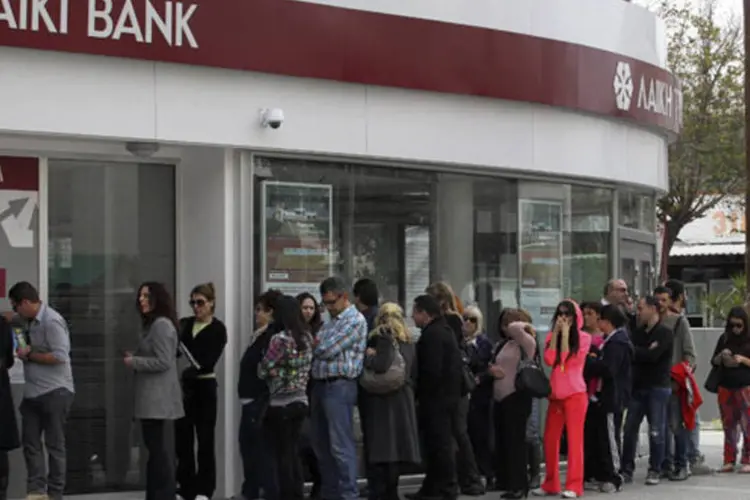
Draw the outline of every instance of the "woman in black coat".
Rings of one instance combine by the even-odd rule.
[[[416,347],[404,319],[401,307],[394,303],[386,303],[380,307],[376,320],[376,325],[368,340],[365,367],[377,373],[385,373],[394,361],[397,348],[405,361],[406,383],[394,392],[386,394],[374,394],[361,387],[364,437],[367,444],[365,448],[368,483],[370,498],[376,500],[398,500],[399,477],[404,467],[421,463],[420,450],[413,386],[416,382]]]
[[[9,374],[9,369],[14,365],[14,348],[13,333],[10,325],[4,317],[0,314],[0,500],[6,500],[9,481],[9,465],[8,452],[19,447],[20,445],[15,413],[15,406],[13,402]]]

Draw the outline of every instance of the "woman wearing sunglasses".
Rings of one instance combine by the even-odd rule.
[[[724,433],[724,451],[723,466],[720,471],[724,473],[734,472],[737,462],[739,433],[743,435],[743,445],[740,457],[740,473],[750,473],[750,332],[747,312],[741,307],[733,307],[728,316],[725,332],[718,340],[711,361],[712,365],[720,368],[718,384],[718,401]]]
[[[463,315],[463,326],[466,345],[465,349],[469,360],[469,366],[476,379],[477,384],[472,393],[469,401],[468,430],[479,472],[484,476],[488,491],[494,486],[494,464],[491,445],[490,423],[490,412],[492,397],[493,378],[488,369],[492,357],[493,345],[484,329],[484,319],[482,313],[478,307],[471,305],[466,308]]]
[[[591,336],[583,331],[583,316],[579,307],[573,300],[567,299],[558,304],[552,322],[552,330],[545,340],[544,361],[552,370],[550,381],[552,391],[550,396],[544,435],[546,476],[541,488],[532,491],[535,496],[560,495],[564,498],[577,498],[583,494],[584,421],[588,405],[587,388],[583,374],[584,365],[591,343]],[[566,429],[568,440],[568,467],[565,488],[561,493],[559,469],[560,444],[563,428]]]
[[[197,285],[192,291],[189,303],[194,315],[180,320],[180,333],[182,364],[187,367],[182,374],[183,402],[186,416],[176,422],[177,479],[179,496],[185,500],[209,500],[213,495],[216,485],[215,430],[217,415],[217,383],[215,369],[227,342],[227,332],[224,324],[214,317],[216,295],[213,283]],[[195,443],[197,438],[197,471],[196,466]]]

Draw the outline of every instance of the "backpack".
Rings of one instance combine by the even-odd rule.
[[[371,368],[365,367],[360,378],[360,384],[367,392],[378,395],[383,395],[392,393],[398,391],[406,382],[406,363],[397,341],[391,337],[394,348],[394,356],[388,369],[383,373],[377,373]]]

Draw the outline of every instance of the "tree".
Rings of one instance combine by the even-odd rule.
[[[744,185],[744,119],[743,42],[742,29],[735,18],[721,24],[717,19],[716,0],[701,0],[698,6],[675,6],[669,0],[662,0],[660,12],[666,22],[669,35],[668,52],[668,67],[681,82],[683,98],[683,128],[678,140],[669,147],[669,192],[657,202],[658,216],[665,228],[664,252],[667,256],[683,226],[706,214],[729,196],[740,194]]]

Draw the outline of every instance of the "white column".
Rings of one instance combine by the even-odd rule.
[[[217,476],[217,498],[231,497],[237,492],[236,486],[242,478],[238,460],[237,441],[238,429],[236,387],[243,335],[240,311],[251,306],[240,302],[239,284],[241,279],[238,248],[240,239],[238,232],[239,214],[239,156],[232,151],[219,148],[194,147],[184,149],[177,173],[178,265],[176,302],[181,316],[192,314],[187,307],[188,296],[193,286],[200,283],[213,282],[217,291],[216,315],[227,327],[228,343],[216,371],[219,388],[218,416],[216,434]]]
[[[437,223],[436,267],[438,279],[446,281],[451,285],[456,293],[464,300],[472,294],[471,289],[474,279],[473,267],[474,263],[474,212],[473,181],[460,177],[441,174],[437,189],[438,218]]]

